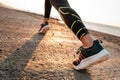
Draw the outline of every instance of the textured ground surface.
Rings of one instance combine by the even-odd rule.
[[[57,22],[57,20],[55,20],[51,19],[50,21],[51,29],[44,35],[37,34],[39,27],[43,18],[44,17],[28,13],[13,10],[1,7],[0,8],[0,80],[120,80],[120,39],[106,34],[107,35],[100,33],[95,33],[93,30],[91,33],[98,38],[101,38],[104,42],[104,46],[111,54],[112,55],[110,59],[104,62],[94,66],[87,70],[79,71],[75,71],[72,66],[72,61],[75,60],[78,55],[75,54],[76,50],[78,49],[81,44],[80,42],[66,26]]]

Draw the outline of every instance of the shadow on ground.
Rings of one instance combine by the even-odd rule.
[[[79,71],[74,70],[75,80],[93,80],[91,76],[88,72],[87,70],[83,70]]]
[[[43,37],[43,35],[38,34],[34,34],[36,35],[32,36],[30,40],[26,41],[26,43],[19,48],[17,49],[13,52],[12,53],[5,61],[0,64],[0,80],[16,80],[21,79],[24,73],[24,69],[29,61],[29,60],[33,54],[38,44],[39,44]]]

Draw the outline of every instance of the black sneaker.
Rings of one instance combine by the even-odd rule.
[[[89,67],[94,65],[94,64],[102,62],[108,59],[110,55],[108,51],[102,47],[101,42],[97,40],[95,40],[92,47],[86,49],[82,47],[79,48],[77,53],[80,53],[79,58],[79,59],[73,62],[74,68],[74,69],[78,70],[87,69]]]
[[[44,33],[46,33],[50,28],[49,23],[47,22],[43,24],[41,24],[41,27],[38,32],[39,34]]]

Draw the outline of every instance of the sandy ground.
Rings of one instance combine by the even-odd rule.
[[[120,80],[120,38],[118,37],[98,32],[92,31],[91,32],[94,36],[103,40],[104,42],[104,46],[111,54],[111,58],[108,60],[92,67],[87,70],[77,71],[73,69],[72,62],[74,60],[79,56],[75,53],[81,44],[80,42],[70,30],[64,25],[57,22],[59,21],[52,19],[50,21],[51,29],[44,35],[40,34],[36,34],[40,26],[41,22],[43,18],[42,16],[29,13],[25,12],[17,11],[1,7],[0,8],[0,80]]]

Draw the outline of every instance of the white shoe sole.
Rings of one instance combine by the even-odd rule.
[[[38,32],[39,34],[44,33],[46,33],[50,28],[50,26],[48,25],[46,26],[45,26],[39,31]]]
[[[87,69],[87,68],[92,66],[96,64],[104,61],[108,59],[110,56],[109,52],[107,50],[103,49],[103,50],[96,54],[90,57],[83,59],[79,65],[75,66],[74,64],[73,68],[74,66],[74,69],[78,70]]]

